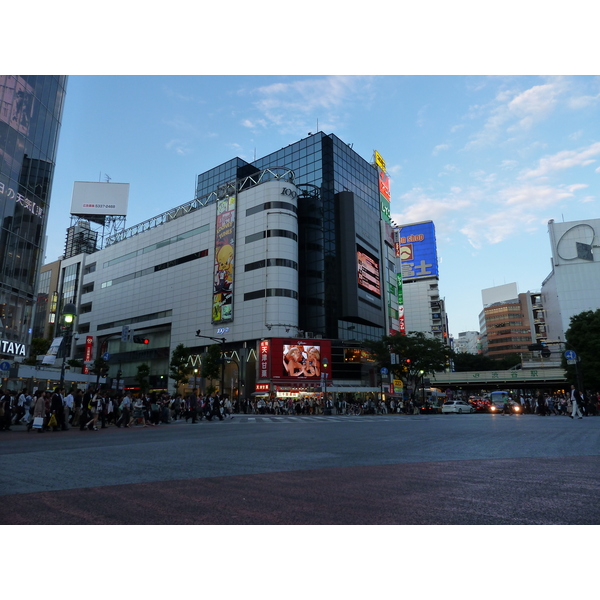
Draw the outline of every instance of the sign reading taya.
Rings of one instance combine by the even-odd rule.
[[[26,348],[25,344],[21,344],[16,342],[4,340],[0,340],[0,354],[6,354],[14,356],[26,356]]]
[[[212,323],[219,323],[233,321],[233,285],[234,263],[235,231],[235,218],[236,200],[235,196],[230,196],[217,202],[217,212],[215,238],[214,279],[212,314]]]

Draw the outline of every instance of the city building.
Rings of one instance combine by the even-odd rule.
[[[0,358],[22,358],[28,357],[33,315],[35,310],[37,277],[42,265],[53,175],[65,95],[66,76],[12,76],[2,75],[0,79],[0,210],[1,214],[0,251]]]
[[[565,340],[565,332],[569,329],[571,317],[585,311],[594,311],[600,308],[600,253],[594,250],[600,248],[600,219],[564,222],[549,221],[548,225],[552,257],[552,270],[541,286],[541,300],[545,313],[547,338],[552,341]]]
[[[453,349],[458,353],[481,354],[480,336],[479,332],[473,331],[469,331],[467,332],[461,332],[458,334],[458,338],[453,338]]]
[[[439,271],[434,222],[428,221],[398,226],[395,231],[396,235],[397,255],[400,259],[405,330],[424,333],[449,345],[448,322],[444,298],[439,295]]]
[[[540,301],[540,294],[535,292],[519,293],[516,282],[482,290],[483,309],[479,316],[482,353],[492,358],[501,358],[506,355],[517,353],[529,353],[528,346],[536,342],[542,342],[546,341],[544,326],[543,308]]]
[[[336,136],[319,132],[249,164],[237,157],[198,176],[196,198],[147,221],[108,236],[103,247],[91,253],[85,251],[61,260],[58,303],[73,302],[79,307],[72,355],[89,364],[93,358],[106,357],[110,365],[109,377],[127,387],[136,387],[137,366],[148,364],[152,389],[175,389],[169,377],[169,362],[173,351],[180,343],[190,350],[189,360],[196,370],[189,383],[207,391],[211,384],[231,395],[269,394],[350,393],[380,393],[382,383],[360,346],[364,339],[379,339],[386,333],[399,330],[397,276],[394,236],[382,191],[385,169],[381,157],[369,163]],[[201,376],[201,363],[209,345],[219,343],[225,367],[221,382],[206,382]],[[147,344],[134,342],[140,336]]]

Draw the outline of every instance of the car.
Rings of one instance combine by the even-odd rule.
[[[472,405],[462,400],[453,400],[445,403],[442,407],[442,414],[457,413],[471,413],[475,410]]]
[[[432,403],[426,402],[427,403],[419,405],[419,410],[420,414],[436,414],[438,411],[438,407]]]
[[[493,414],[504,414],[504,403],[496,401],[489,404],[489,412]],[[523,412],[522,408],[520,404],[514,401],[508,401],[509,408],[510,414],[522,414]]]
[[[470,399],[470,403],[473,407],[476,412],[490,412],[490,406],[491,404],[489,400],[479,398],[477,399]]]

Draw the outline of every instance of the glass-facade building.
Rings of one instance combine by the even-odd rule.
[[[50,204],[50,196],[67,81],[67,76],[0,76],[0,338],[21,344],[29,344],[36,291],[36,279],[42,264],[47,222]]]
[[[348,259],[349,254],[356,257],[355,239],[381,264],[379,175],[376,168],[335,135],[319,132],[249,163],[237,157],[198,176],[196,197],[201,198],[216,190],[220,186],[266,169],[284,168],[293,170],[296,184],[302,191],[298,206],[299,238],[299,271],[300,307],[299,320],[301,329],[333,339],[379,339],[385,334],[383,298],[363,293],[352,304],[357,288],[355,267]]]

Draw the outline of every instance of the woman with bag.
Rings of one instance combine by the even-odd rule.
[[[40,433],[44,431],[45,414],[46,412],[44,398],[44,393],[39,391],[34,394],[33,401],[33,407],[32,420],[28,424],[27,429],[28,433],[33,427],[35,425],[38,432]]]

